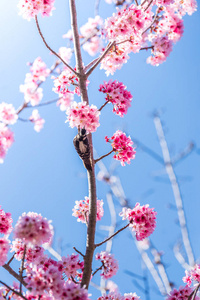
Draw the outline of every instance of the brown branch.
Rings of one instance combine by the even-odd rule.
[[[112,235],[108,237],[108,238],[103,241],[99,243],[95,244],[95,248],[99,247],[100,246],[105,243],[111,239],[119,233],[125,229],[129,226],[129,222],[128,224],[117,231]]]
[[[59,58],[59,60],[61,60],[65,66],[66,66],[78,77],[79,75],[76,71],[61,58],[47,43],[41,31],[38,21],[37,16],[35,16],[35,19],[38,31],[45,45],[55,56]]]
[[[6,265],[10,265],[10,264],[13,260],[15,256],[15,253],[14,253],[10,260],[6,263]]]
[[[199,288],[200,288],[200,282],[195,289],[188,298],[188,300],[195,300],[195,298]]]
[[[84,258],[85,256],[75,247],[73,247],[74,250]]]
[[[19,275],[20,273],[20,292],[22,295],[22,286],[23,276],[24,266],[26,251],[26,246],[25,244],[23,256],[22,260]]]
[[[111,100],[107,100],[99,109],[100,112],[110,101]]]
[[[3,268],[6,270],[14,277],[20,282],[21,278],[19,274],[14,271],[9,265],[5,264],[4,263]],[[22,283],[25,288],[27,285],[27,283],[23,280],[22,279]]]
[[[97,159],[94,160],[94,162],[95,164],[102,159],[108,156],[113,152],[114,152],[113,148],[110,152],[102,156]]]
[[[92,275],[93,276],[100,270],[102,270],[104,266],[103,262],[102,265],[93,272]]]
[[[151,4],[152,4],[153,0],[151,0],[148,5],[145,9],[144,11],[147,11]]]
[[[107,46],[103,53],[102,54],[93,66],[86,74],[87,77],[89,77],[89,76],[100,63],[104,58],[113,46],[115,45],[115,41],[111,42],[107,45]]]
[[[11,291],[25,300],[29,300],[19,292],[10,287],[6,284],[4,282],[0,281],[0,283],[4,285],[6,287]]]

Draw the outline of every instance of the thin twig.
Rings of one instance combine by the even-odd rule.
[[[84,258],[85,256],[75,247],[73,247],[74,250]]]
[[[11,291],[25,300],[29,300],[19,292],[10,287],[5,283],[1,281],[0,282],[0,283],[4,285],[6,287]]]
[[[4,263],[3,268],[6,270],[14,277],[20,282],[21,278],[19,274],[14,271],[9,265],[5,264]],[[23,280],[22,279],[22,283],[25,288],[27,285],[27,283]]]
[[[107,100],[99,109],[100,112],[110,101],[111,100]]]
[[[63,98],[61,97],[56,99],[55,99],[47,101],[47,102],[42,103],[32,106],[29,105],[25,108],[32,108],[44,106],[54,103]]]
[[[150,29],[153,25],[157,18],[159,11],[160,8],[158,8],[155,14],[152,22],[149,27],[148,27],[143,31],[141,35],[142,35]]]
[[[115,44],[115,41],[111,42],[107,45],[107,46],[103,53],[102,54],[93,66],[86,74],[87,78],[94,70],[104,58],[110,50]]]
[[[188,298],[188,300],[195,300],[196,295],[200,286],[200,282],[195,289]]]
[[[146,12],[150,6],[152,4],[153,0],[151,0],[148,5],[145,9],[144,11]]]
[[[22,288],[23,276],[24,266],[26,251],[26,244],[24,247],[23,257],[22,260],[19,275],[20,273],[20,292],[22,295]]]
[[[103,262],[102,265],[93,272],[92,275],[93,276],[100,270],[102,270],[104,266]]]
[[[14,253],[10,260],[5,264],[9,266],[10,264],[13,260],[15,256],[15,253]]]
[[[108,238],[103,241],[99,243],[95,244],[95,248],[96,248],[102,245],[111,239],[119,233],[125,229],[129,226],[129,222],[128,224],[117,231],[112,235],[108,237]]]
[[[59,58],[59,60],[61,60],[65,66],[66,65],[78,78],[79,74],[76,71],[61,58],[56,52],[52,49],[51,48],[47,43],[42,33],[39,25],[37,16],[35,16],[35,19],[38,31],[45,45],[55,56]]]
[[[94,162],[95,164],[102,159],[108,156],[113,152],[114,152],[113,148],[110,152],[102,156],[97,159],[94,160]]]

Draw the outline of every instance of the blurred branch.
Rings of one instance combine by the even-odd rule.
[[[190,266],[193,266],[195,263],[194,257],[192,249],[189,238],[188,230],[187,228],[185,216],[181,194],[179,185],[177,179],[176,175],[175,175],[167,144],[164,134],[163,129],[160,118],[155,112],[154,117],[154,122],[158,137],[162,151],[163,156],[166,170],[167,173],[171,184],[174,195],[176,205],[178,213],[179,222],[181,230],[183,242],[187,255]]]
[[[174,165],[180,162],[191,154],[195,148],[195,144],[192,142],[190,142],[183,151],[181,151],[178,155],[171,159],[172,164]]]
[[[180,245],[178,242],[175,246],[174,244],[173,251],[175,256],[177,260],[180,264],[185,270],[190,270],[191,268],[186,262],[180,251]]]

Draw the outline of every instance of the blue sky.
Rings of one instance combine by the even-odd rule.
[[[200,14],[198,10],[194,15],[185,17],[185,28],[183,38],[175,46],[167,61],[157,68],[146,64],[147,53],[134,54],[125,66],[110,77],[123,82],[133,95],[133,103],[124,119],[112,114],[110,106],[106,106],[101,115],[101,124],[94,136],[94,146],[100,156],[111,149],[104,141],[104,135],[111,136],[117,129],[121,129],[160,155],[162,155],[152,117],[154,110],[162,110],[161,116],[171,156],[175,156],[191,142],[195,142],[195,148],[191,155],[176,165],[175,171],[179,179],[191,240],[196,258],[198,261],[200,243],[198,225],[200,204],[199,203],[199,184],[200,152],[199,135],[200,129],[199,112],[200,86],[199,82],[200,74]],[[88,193],[86,173],[73,147],[72,141],[77,131],[69,128],[65,122],[66,116],[54,104],[47,107],[41,107],[39,111],[46,122],[43,130],[39,133],[34,132],[32,124],[19,122],[12,127],[15,135],[15,142],[8,152],[4,164],[0,165],[0,181],[1,197],[0,204],[5,211],[11,211],[15,223],[20,215],[25,211],[35,211],[52,220],[55,230],[54,248],[58,251],[62,248],[62,255],[72,254],[74,245],[84,253],[85,245],[86,227],[71,216],[75,200],[83,199]],[[162,165],[137,146],[136,159],[128,166],[121,168],[120,164],[115,165],[111,156],[103,161],[107,168],[114,167],[114,174],[120,177],[127,198],[133,206],[139,201],[142,205],[147,203],[157,211],[157,227],[151,239],[158,250],[164,252],[163,258],[170,280],[178,287],[185,272],[177,262],[173,254],[173,246],[180,237],[180,229],[177,223],[177,212],[173,209],[169,209],[169,203],[173,208],[174,202],[172,190]],[[54,59],[42,43],[33,20],[30,23],[18,16],[16,1],[1,0],[0,23],[0,63],[1,67],[0,100],[12,104],[17,108],[23,101],[23,96],[19,91],[19,85],[24,83],[25,74],[29,71],[26,63],[40,56],[50,67]],[[132,277],[126,274],[126,270],[142,275],[141,259],[129,231],[125,231],[114,239],[112,251],[119,261],[120,271],[113,279],[118,285],[122,293],[135,291],[145,300],[144,294],[134,283]],[[55,51],[66,44],[62,37],[70,27],[70,19],[67,1],[61,0],[55,2],[56,9],[51,18],[40,18],[40,22],[45,38]],[[100,107],[103,102],[103,95],[98,92],[99,84],[108,79],[103,71],[95,70],[90,79],[89,92],[90,102]],[[106,232],[100,229],[100,225],[110,225],[110,219],[105,197],[110,188],[101,182],[97,182],[97,194],[99,199],[105,199],[105,214],[102,220],[97,226],[97,241],[101,241],[106,236]],[[83,25],[89,17],[94,17],[94,1],[78,1],[78,24]],[[52,91],[52,82],[50,78],[44,85],[44,101],[54,99],[55,95]],[[102,0],[100,4],[100,16],[106,17],[112,14],[114,7],[106,4]],[[157,293],[156,286],[148,272],[151,299],[158,300],[163,298]],[[7,282],[12,279],[2,270],[0,278]],[[91,287],[92,299],[96,299],[100,293]],[[92,59],[84,52],[83,56],[85,65]],[[25,118],[32,114],[30,109],[21,114]],[[114,197],[117,214],[121,210]],[[118,228],[124,225],[119,218]],[[98,275],[93,282],[99,283]],[[161,174],[160,178],[154,175]]]

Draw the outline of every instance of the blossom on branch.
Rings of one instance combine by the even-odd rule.
[[[30,242],[30,243],[34,245],[38,245],[38,246],[44,243],[50,243],[52,239],[53,235],[53,228],[51,224],[51,221],[49,221],[45,218],[44,218],[39,214],[32,212],[27,212],[29,213],[24,213],[20,216],[14,229],[14,238],[18,238],[22,240],[26,244]]]
[[[149,205],[146,205],[140,206],[140,203],[136,203],[135,207],[133,209],[127,208],[123,208],[122,212],[120,214],[123,220],[127,220],[131,223],[129,225],[132,229],[132,230],[136,232],[136,238],[139,242],[140,241],[148,237],[154,232],[156,225],[156,215],[157,213],[152,209],[154,208],[149,208]]]
[[[31,74],[32,72],[33,79],[35,82],[40,81],[45,81],[48,76],[50,73],[50,71],[40,57],[37,57],[32,64],[30,68]]]
[[[37,109],[33,110],[32,114],[29,118],[29,119],[33,124],[34,122],[34,129],[36,132],[40,132],[41,128],[42,129],[45,122],[45,120],[41,118]]]
[[[5,158],[7,151],[11,146],[14,141],[14,135],[12,131],[6,126],[2,123],[0,123],[0,163],[3,163],[3,159]]]
[[[86,196],[84,200],[76,201],[74,202],[76,203],[72,211],[73,211],[72,217],[73,216],[78,218],[77,221],[79,222],[86,223],[87,220],[88,222],[89,210],[89,197]],[[97,200],[97,214],[96,219],[98,222],[102,218],[104,213],[103,206],[103,200]]]
[[[19,14],[23,16],[24,19],[30,20],[30,19],[35,17],[37,14],[41,13],[43,17],[44,16],[51,16],[52,14],[52,10],[54,10],[55,9],[53,5],[55,0],[36,0],[38,1],[32,0],[20,0],[18,4],[19,12]]]
[[[166,300],[188,300],[190,295],[191,295],[194,289],[191,288],[187,286],[183,287],[181,287],[177,290],[178,289],[173,289],[170,293],[168,297],[167,296]],[[200,300],[200,297],[196,296],[195,295],[195,300]]]
[[[102,271],[101,275],[104,279],[108,279],[112,277],[117,273],[118,269],[118,263],[116,259],[115,260],[114,255],[106,251],[101,251],[101,252],[96,254],[95,258],[97,259],[95,260],[100,260],[102,262],[103,268],[102,266]]]
[[[82,263],[79,258],[79,255],[71,254],[73,255],[69,255],[66,257],[62,257],[63,271],[69,279],[70,279],[72,275],[73,279],[76,279],[76,277],[80,280],[81,276],[82,278],[82,273],[84,268],[84,264],[83,260]],[[80,270],[82,271],[77,271]]]
[[[66,112],[67,116],[67,121],[65,122],[69,122],[69,126],[72,128],[76,127],[81,129],[84,128],[88,132],[95,132],[100,125],[99,122],[99,117],[100,113],[97,108],[96,106],[92,105],[90,106],[85,103],[87,102],[78,102],[78,103],[74,101],[71,106],[72,107],[68,108]]]
[[[8,124],[10,125],[15,124],[18,118],[18,116],[15,109],[12,104],[8,104],[4,102],[3,101],[0,105],[0,122],[3,122],[4,124]]]
[[[5,238],[0,238],[0,266],[4,265],[6,263],[7,259],[7,255],[10,248],[9,244],[9,240]]]
[[[25,80],[24,85],[20,85],[20,92],[24,93],[24,98],[26,103],[27,103],[31,102],[29,103],[33,106],[38,105],[42,99],[43,95],[43,90],[40,86],[39,88],[38,85],[35,80],[32,74],[33,73],[27,73],[26,76]]]
[[[192,281],[196,281],[196,282],[200,283],[200,265],[197,264],[189,271],[186,270],[185,273],[186,274],[184,278],[183,276],[183,282],[184,282],[189,286],[191,286],[192,282]]]
[[[2,210],[0,205],[0,233],[4,234],[8,234],[11,233],[12,229],[12,225],[13,219],[12,221],[11,213],[5,213],[3,209]]]
[[[125,162],[129,164],[130,164],[130,160],[135,158],[135,154],[136,154],[135,148],[132,147],[133,143],[130,137],[127,137],[126,134],[119,130],[115,132],[115,133],[111,138],[105,137],[106,142],[110,142],[115,153],[116,154],[112,157],[115,159],[120,161],[122,166],[125,166]]]
[[[108,82],[104,82],[104,84],[101,84],[99,90],[99,91],[104,93],[106,94],[106,98],[105,99],[113,104],[113,112],[122,117],[126,114],[128,109],[131,105],[132,96],[130,92],[126,90],[126,86],[121,82],[109,80]]]
[[[15,239],[12,243],[11,248],[11,252],[13,252],[15,253],[15,257],[18,261],[22,260],[24,254],[25,248],[26,245],[26,253],[25,258],[28,264],[29,263],[39,263],[44,254],[44,248],[41,247],[36,245],[36,246],[31,244],[25,245],[25,243],[20,239]]]

